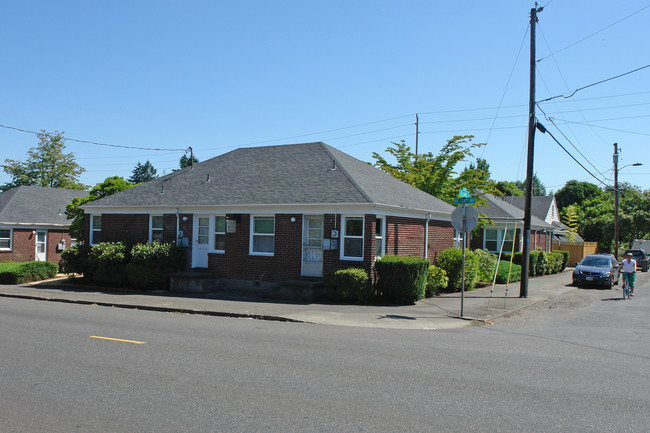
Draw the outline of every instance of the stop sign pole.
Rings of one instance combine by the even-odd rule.
[[[461,279],[461,302],[460,317],[464,318],[464,297],[465,275],[465,248],[466,234],[474,229],[478,223],[478,211],[470,205],[466,203],[475,203],[475,198],[465,197],[454,198],[454,204],[460,204],[452,213],[452,217],[451,222],[453,227],[458,231],[463,233],[462,238],[462,256]]]

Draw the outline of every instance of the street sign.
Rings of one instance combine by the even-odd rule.
[[[477,226],[478,222],[478,211],[471,206],[465,206],[458,206],[452,213],[452,217],[451,221],[452,225],[457,231],[462,232],[470,232]]]
[[[469,198],[470,195],[466,188],[464,188],[464,187],[460,189],[458,194],[459,196],[460,197]]]
[[[476,197],[459,197],[453,199],[453,204],[455,205],[468,204],[472,204],[476,203]]]

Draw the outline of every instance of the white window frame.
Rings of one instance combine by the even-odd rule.
[[[225,254],[225,245],[223,249],[217,249],[216,236],[219,235],[224,235],[224,245],[225,243],[225,237],[227,229],[226,230],[227,224],[227,219],[225,215],[212,215],[213,220],[212,223],[213,227],[212,236],[212,242],[213,252],[219,253],[221,254]],[[217,231],[217,225],[216,218],[223,218],[224,222],[223,231]]]
[[[364,261],[365,227],[365,217],[362,215],[342,215],[341,220],[341,239],[340,256],[341,260],[352,261]],[[345,244],[347,239],[361,239],[361,257],[353,256],[348,256],[345,254],[346,252]],[[361,219],[362,225],[361,235],[351,235],[347,233],[347,219]]]
[[[499,253],[506,229],[505,227],[489,227],[484,229],[483,242],[483,249],[489,252],[494,253]],[[496,240],[496,250],[491,250],[487,249],[486,245],[488,240],[487,237],[487,230],[495,230],[497,235]],[[503,247],[503,253],[512,253],[512,244],[510,247],[506,246],[507,242],[511,242],[515,243],[516,238],[515,237],[514,228],[507,227],[507,232],[513,237],[510,240],[506,239],[506,243]],[[494,239],[490,239],[490,241],[494,241]]]
[[[382,216],[377,216],[375,221],[381,221],[381,229],[379,235],[375,227],[375,259],[380,259],[386,255],[386,218]],[[381,247],[378,256],[376,245],[378,238],[381,242]],[[374,223],[377,224],[377,222]]]
[[[9,233],[8,242],[9,240],[8,247],[9,248],[0,248],[0,251],[12,251],[13,247],[13,241],[12,243],[13,237],[13,230],[14,229],[10,228],[1,227],[0,230],[5,231],[6,229]],[[7,238],[3,238],[1,239],[5,239]]]
[[[160,243],[164,242],[162,238],[163,234],[163,229],[164,225],[163,216],[162,214],[151,214],[149,220],[149,243],[152,243],[154,240],[154,232],[160,232]],[[155,217],[160,217],[161,221],[161,223],[160,227],[154,227],[153,222]]]
[[[96,242],[95,241],[95,233],[98,232],[100,233],[100,241],[101,243],[102,221],[102,215],[100,215],[94,214],[90,216],[90,237],[89,244],[93,246]],[[100,218],[100,228],[95,230],[94,226],[94,222],[95,218]]]
[[[266,256],[274,256],[275,244],[275,215],[250,215],[250,227],[249,250],[249,255]],[[273,242],[273,252],[258,251],[254,251],[254,241],[255,237],[259,237],[262,236],[267,236],[272,238]],[[255,220],[258,218],[271,218],[273,221],[273,233],[255,233]]]

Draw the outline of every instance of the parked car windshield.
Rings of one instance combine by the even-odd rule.
[[[587,256],[579,263],[584,266],[605,267],[611,267],[611,262],[609,258],[607,257],[593,257]]]

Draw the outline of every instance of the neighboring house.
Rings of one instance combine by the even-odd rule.
[[[154,240],[175,241],[188,249],[188,268],[207,271],[224,281],[254,283],[320,278],[332,270],[344,267],[364,268],[374,279],[374,261],[386,254],[421,257],[433,260],[440,251],[453,246],[454,229],[451,225],[451,213],[454,207],[328,145],[319,142],[238,149],[85,205],[87,238],[92,244],[101,241],[150,242]]]
[[[47,261],[59,264],[60,258],[60,252],[71,245],[74,241],[69,234],[69,229],[71,221],[66,218],[66,205],[76,197],[84,197],[88,195],[87,191],[29,186],[20,186],[0,193],[0,261],[9,260],[21,262],[26,261]]]
[[[523,227],[524,211],[512,203],[519,197],[497,197],[487,194],[483,196],[488,202],[487,206],[477,208],[480,214],[484,214],[486,218],[491,220],[492,224],[482,229],[478,235],[474,235],[470,241],[471,248],[478,248],[497,253],[501,250],[505,253],[513,252],[513,242],[515,253],[523,250]],[[547,252],[552,251],[552,240],[555,227],[531,213],[531,224],[529,241],[530,251],[540,249]]]
[[[540,219],[553,226],[554,240],[562,244],[569,244],[569,228],[565,224],[561,222],[559,213],[556,201],[553,195],[546,196],[533,196],[531,199],[531,211],[532,215]],[[503,196],[503,200],[512,204],[522,210],[525,208],[525,197],[521,196]],[[574,236],[573,243],[578,244],[584,243],[584,240],[576,233]]]

